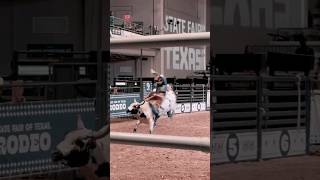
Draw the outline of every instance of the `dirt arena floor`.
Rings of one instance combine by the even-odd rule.
[[[110,154],[111,158],[111,180],[158,180],[162,179],[173,180],[206,180],[210,179],[210,154],[208,153],[197,151],[174,149],[127,145],[111,144],[111,150]],[[159,118],[154,134],[170,135],[196,137],[209,137],[210,131],[209,112],[198,112],[196,113],[176,114],[172,120],[165,118]],[[135,121],[127,121],[119,123],[111,123],[111,132],[129,132],[131,133],[135,125]],[[148,126],[144,124],[141,124],[138,129],[138,133],[148,133]]]
[[[245,162],[234,164],[230,164],[216,165],[212,166],[212,180],[320,180],[320,156],[315,155],[311,156],[300,156],[287,158],[277,159],[268,160],[259,162]]]

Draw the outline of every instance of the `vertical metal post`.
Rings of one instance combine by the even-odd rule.
[[[18,51],[14,51],[13,54],[13,61],[11,63],[11,78],[16,79],[18,78],[18,65],[19,53]]]
[[[214,59],[213,46],[213,38],[211,38],[210,43],[211,48],[210,49],[210,60],[209,64],[210,68],[209,85],[210,89],[210,126],[210,147],[211,151],[210,156],[210,169],[211,175],[210,173],[211,180],[213,176],[213,170],[214,172],[213,165],[213,158],[215,154],[213,147],[214,143],[214,130],[213,132],[214,126],[214,109],[215,107],[213,103],[214,103],[214,97],[213,93],[214,89],[214,70],[213,63]],[[213,29],[214,28],[211,28],[211,32]],[[211,33],[212,35],[212,32]]]
[[[310,77],[306,77],[305,83],[306,99],[305,97],[306,109],[305,107],[306,113],[306,145],[306,153],[309,154],[310,154],[310,129],[311,111],[311,81]]]
[[[105,68],[103,68],[107,71],[104,72],[104,74],[106,81],[106,86],[105,90],[106,94],[106,116],[107,124],[111,123],[110,122],[110,115],[111,117],[110,112],[111,114],[110,110],[110,106],[111,94],[110,81],[111,83],[110,72],[110,62],[109,62],[105,64]]]
[[[192,113],[193,109],[192,105],[193,103],[194,89],[194,88],[193,84],[190,84],[191,93],[190,98],[190,113]]]
[[[208,103],[207,105],[208,99],[208,91],[209,87],[206,86],[205,89],[205,106],[206,104],[205,108],[206,112],[208,109]]]
[[[155,31],[154,26],[155,28],[154,23],[155,15],[154,14],[155,8],[154,7],[155,3],[154,5],[154,0],[153,1],[153,16],[152,25],[153,23],[152,30],[152,35],[156,34],[155,33]]]
[[[107,56],[108,55],[103,56],[103,51],[105,51],[108,49],[106,47],[108,43],[105,41],[109,40],[109,37],[107,32],[107,28],[109,25],[109,20],[107,8],[108,4],[107,1],[103,0],[99,0],[96,7],[99,13],[97,26],[98,33],[97,34],[97,54],[96,58],[97,62],[97,71],[96,100],[96,109],[97,117],[96,126],[96,130],[100,129],[103,125],[105,125],[107,120],[106,111],[106,104],[107,99],[105,89],[106,91],[106,80],[104,74],[104,68],[103,57],[106,58],[110,58],[105,56]]]
[[[98,118],[96,124],[96,129],[100,129],[103,125],[106,118],[106,112],[105,114],[106,109],[104,109],[106,101],[106,97],[104,94],[103,83],[105,83],[103,79],[104,79],[103,74],[103,70],[102,55],[102,51],[98,51],[97,54],[97,84],[96,88],[97,93],[96,100],[96,106]]]
[[[140,97],[142,102],[144,96],[143,85],[142,77],[143,69],[142,71],[143,65],[142,61],[143,55],[143,51],[141,48],[140,56],[140,60],[139,58],[140,62]]]
[[[262,160],[262,122],[263,116],[262,112],[263,108],[263,101],[262,103],[263,97],[263,78],[260,76],[258,76],[256,80],[256,88],[257,96],[256,94],[257,102],[257,143],[257,159],[258,161]]]
[[[202,101],[205,102],[205,87],[206,86],[202,85]]]

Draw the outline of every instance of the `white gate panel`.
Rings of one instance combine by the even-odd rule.
[[[304,129],[302,130],[287,130],[279,131],[263,132],[262,135],[262,158],[267,158],[284,157],[288,156],[305,154],[306,152],[306,137],[305,135],[306,133]]]
[[[179,114],[180,113],[188,113],[186,112],[190,113],[191,111],[191,106],[190,105],[192,104],[188,103],[181,103],[177,104],[176,108],[175,113]]]
[[[311,97],[311,105],[310,128],[310,143],[313,144],[319,144],[320,142],[320,91],[318,90],[314,91]]]
[[[240,133],[220,134],[216,135],[213,137],[212,146],[213,153],[212,154],[212,159],[214,163],[220,163],[237,161],[248,160],[253,160],[257,159],[257,133],[255,132],[249,132],[247,133]]]
[[[192,112],[206,111],[206,103],[204,102],[199,102],[195,103],[192,103]]]

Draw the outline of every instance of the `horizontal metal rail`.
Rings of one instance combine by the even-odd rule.
[[[126,133],[116,132],[112,132],[111,131],[110,136],[111,143],[120,144],[136,145],[145,146],[159,147],[166,148],[182,149],[191,150],[198,150],[208,152],[210,152],[210,138],[208,137],[192,137],[176,136],[160,135],[142,134]]]
[[[264,90],[264,95],[271,96],[297,96],[299,94],[298,90],[290,90],[278,91],[274,91]],[[300,92],[300,95],[306,95],[306,93],[307,92],[304,91]]]
[[[222,109],[222,110],[231,109],[244,109],[253,108],[257,108],[257,103],[231,103],[227,104],[216,104],[212,107],[217,110]]]
[[[297,119],[277,119],[273,120],[268,120],[263,123],[266,123],[264,124],[268,126],[277,125],[284,125],[297,124]],[[303,117],[300,122],[301,123],[305,123],[306,121],[305,117],[304,119]]]
[[[215,113],[213,114],[214,118],[219,119],[237,118],[250,118],[250,117],[252,118],[257,117],[257,112],[225,112],[223,113]]]
[[[43,55],[43,53],[58,54],[89,54],[92,52],[88,51],[58,51],[42,50],[44,51],[40,50],[23,50],[19,51],[15,51],[18,53],[21,54],[31,54],[40,53],[38,54],[42,53]]]
[[[275,76],[277,77],[271,76],[265,76],[267,77],[263,77],[263,81],[266,82],[286,82],[290,83],[291,82],[295,82],[299,80],[304,81],[304,80],[308,79],[306,77],[302,76],[301,75],[300,79],[297,78],[299,77],[291,76]]]
[[[268,117],[279,117],[292,116],[296,116],[298,113],[297,109],[296,111],[274,111],[266,112],[265,116]],[[306,113],[307,112],[303,111],[302,110],[301,115],[306,115]]]
[[[244,121],[231,121],[219,122],[215,122],[215,128],[232,128],[246,126],[256,126],[257,124],[256,120],[248,120]]]
[[[239,81],[243,82],[248,81],[255,81],[259,78],[256,76],[242,76],[236,75],[232,76],[234,75],[229,76],[223,75],[215,75],[212,77],[214,81]]]
[[[131,48],[135,49],[150,48],[155,48],[168,47],[186,45],[184,46],[193,45],[198,45],[205,46],[210,44],[210,32],[198,32],[200,33],[195,33],[175,34],[155,35],[147,36],[143,36],[128,38],[116,38],[110,39],[110,48],[113,49],[124,49]]]
[[[257,91],[253,90],[216,90],[218,91],[213,91],[213,95],[222,97],[223,96],[255,96],[257,95]]]
[[[78,81],[62,82],[27,82],[20,84],[5,84],[0,87],[2,87],[6,88],[11,87],[20,87],[37,86],[54,86],[71,85],[83,85],[92,84],[96,84],[97,81],[95,80],[86,80],[84,81]]]
[[[49,66],[96,66],[97,64],[98,63],[90,62],[56,62],[54,63],[49,63]]]
[[[293,108],[296,108],[298,104],[298,102],[282,102],[280,103],[272,103],[264,104],[264,107],[267,108],[291,108],[289,107]],[[305,103],[303,100],[301,103],[301,107],[305,107]]]

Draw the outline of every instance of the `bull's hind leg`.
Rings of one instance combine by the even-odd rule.
[[[135,133],[136,132],[138,127],[141,122],[139,119],[136,123],[134,130],[133,128],[133,133]]]
[[[149,123],[149,133],[152,134],[154,129],[155,122],[151,116],[149,119],[148,117]]]

